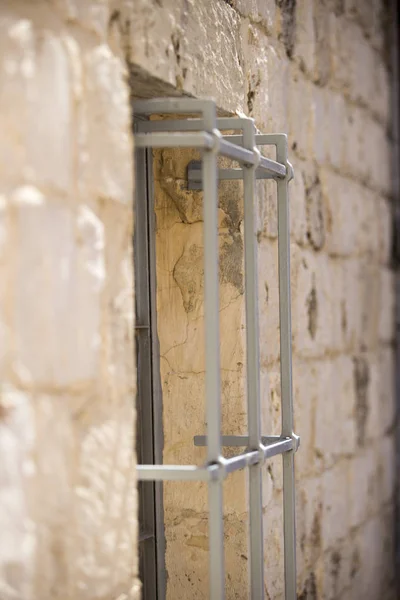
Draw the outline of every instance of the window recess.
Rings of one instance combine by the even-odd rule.
[[[251,600],[264,599],[263,517],[262,504],[262,466],[267,459],[278,454],[283,456],[283,486],[285,597],[290,600],[296,599],[296,559],[294,457],[300,441],[293,431],[290,288],[290,242],[288,184],[293,176],[293,170],[288,160],[287,136],[283,134],[259,134],[251,118],[218,118],[214,101],[183,98],[163,98],[135,102],[134,113],[141,118],[162,114],[188,115],[187,119],[156,120],[138,120],[135,129],[135,149],[188,147],[202,150],[202,161],[191,161],[188,167],[188,189],[203,189],[204,247],[205,364],[207,433],[194,437],[194,445],[207,447],[207,460],[204,466],[187,465],[139,464],[137,470],[139,480],[157,482],[178,480],[189,481],[204,481],[208,482],[210,600],[224,599],[224,555],[222,482],[230,473],[239,469],[248,469],[249,485],[249,575]],[[219,179],[243,179],[244,207],[244,241],[248,436],[221,436],[221,419],[219,297],[218,265],[218,184]],[[269,436],[261,431],[261,421],[257,265],[257,241],[255,229],[255,209],[256,181],[260,177],[277,181],[280,332],[280,350],[282,427],[280,436]],[[217,156],[224,156],[239,162],[241,169],[218,169]],[[247,449],[242,454],[226,459],[222,456],[222,446],[241,446]],[[275,146],[276,160],[263,157],[259,149],[263,146]],[[222,130],[237,131],[236,135],[221,135]]]

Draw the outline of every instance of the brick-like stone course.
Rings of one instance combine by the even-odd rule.
[[[390,598],[393,593],[394,393],[393,385],[394,277],[391,270],[390,77],[385,38],[387,31],[384,2],[326,1],[193,0],[135,1],[55,0],[35,3],[6,1],[0,8],[0,311],[1,350],[0,449],[4,459],[0,468],[0,597],[5,600],[46,598],[138,598],[137,563],[137,520],[134,463],[134,399],[132,241],[133,157],[130,96],[183,93],[214,97],[223,113],[251,115],[261,131],[287,131],[296,178],[291,184],[291,236],[295,422],[302,444],[297,458],[298,598]],[[160,340],[164,417],[164,462],[202,463],[205,450],[193,447],[193,435],[204,432],[203,283],[201,194],[184,190],[186,166],[194,155],[187,151],[163,151],[155,155],[158,332]],[[240,184],[226,182],[220,185],[220,240],[222,405],[224,433],[246,433],[244,316],[243,305],[243,216]],[[164,498],[167,545],[168,598],[207,598],[207,498],[204,484],[166,484]],[[262,401],[264,433],[280,432],[279,334],[276,207],[273,184],[261,183],[257,206]],[[227,598],[245,598],[247,593],[246,482],[242,472],[225,483]],[[279,457],[264,467],[266,594],[271,599],[283,599],[282,512],[282,475]]]
[[[115,53],[107,41],[109,3],[52,2],[4,2],[0,8],[0,136],[1,284],[0,303],[1,351],[0,438],[0,596],[2,600],[139,598],[137,543],[137,513],[134,438],[135,369],[133,362],[133,308],[132,249],[133,202],[131,113],[124,48]]]

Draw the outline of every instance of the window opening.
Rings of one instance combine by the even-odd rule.
[[[157,486],[161,481],[204,481],[208,483],[209,515],[209,596],[211,600],[224,599],[224,552],[222,482],[230,473],[243,468],[248,469],[249,485],[249,544],[250,594],[252,600],[264,599],[263,517],[262,496],[262,466],[267,459],[281,453],[283,460],[284,567],[286,600],[294,600],[296,596],[296,555],[294,457],[300,441],[293,431],[290,292],[290,246],[288,184],[294,173],[287,157],[287,136],[283,134],[259,134],[251,118],[217,118],[215,102],[208,100],[165,98],[135,102],[134,113],[143,117],[155,114],[200,115],[196,118],[160,121],[138,120],[135,137],[138,167],[144,152],[151,148],[190,147],[202,150],[202,160],[190,163],[188,170],[188,189],[203,189],[204,243],[204,273],[206,408],[207,434],[195,436],[193,444],[207,446],[207,463],[203,466],[162,464],[160,449],[154,452],[156,438],[153,431],[153,455],[142,450],[141,458],[148,461],[137,466],[139,481],[154,484],[154,515],[158,511]],[[243,179],[244,209],[245,290],[248,436],[221,436],[221,399],[219,353],[220,343],[219,320],[218,245],[218,179]],[[282,427],[280,436],[267,436],[261,429],[257,264],[257,243],[255,227],[256,178],[273,178],[277,183],[281,392]],[[225,156],[240,163],[241,169],[218,169],[217,156]],[[226,459],[222,455],[222,447],[227,445],[247,448],[242,454]],[[262,156],[257,146],[275,146],[276,161]],[[219,130],[237,130],[239,134],[223,136]],[[139,386],[143,389],[142,373],[138,372]],[[153,411],[158,404],[149,400]],[[142,267],[137,266],[139,282]],[[147,368],[139,363],[138,369]],[[152,174],[147,170],[149,182]],[[152,364],[154,384],[154,359]]]

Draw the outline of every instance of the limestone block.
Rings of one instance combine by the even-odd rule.
[[[326,361],[319,363],[316,380],[315,425],[315,445],[314,449],[317,465],[321,468],[328,468],[342,455],[348,456],[354,452],[356,445],[356,436],[357,432],[355,420],[355,412],[356,400],[353,383],[353,366],[349,357],[342,356],[330,362]],[[333,426],[336,421],[338,427]]]
[[[267,49],[268,73],[267,92],[268,100],[268,110],[267,115],[262,115],[265,123],[266,131],[288,132],[289,94],[290,63],[286,56],[281,53],[270,44],[268,44]],[[289,145],[291,146],[294,140],[290,138]],[[260,90],[260,94],[265,94],[265,90]]]
[[[244,81],[242,39],[240,29],[240,16],[226,3],[216,3],[211,0],[204,2],[170,0],[161,7],[155,1],[149,10],[148,0],[141,0],[122,7],[122,16],[133,24],[128,35],[131,62],[166,83],[191,94],[203,97],[214,97],[219,105],[223,106],[225,110],[233,112],[244,109],[244,100],[243,87]],[[140,95],[141,90],[137,90],[136,94]]]
[[[389,502],[393,502],[396,482],[396,443],[393,434],[384,437],[379,443],[378,481],[379,483],[379,503],[382,504]]]
[[[375,79],[375,87],[372,95],[370,99],[370,104],[373,111],[382,121],[386,123],[390,122],[391,106],[391,89],[390,78],[387,67],[384,61],[378,53],[375,53],[375,63],[374,67]]]
[[[316,407],[319,400],[319,394],[321,390],[319,383],[321,367],[324,368],[320,362],[308,361],[302,361],[295,359],[293,363],[293,388],[295,432],[301,437],[301,450],[296,455],[296,478],[299,480],[313,472],[315,463],[316,455],[315,443],[316,431],[315,423],[316,419]]]
[[[367,260],[359,262],[359,303],[360,329],[361,335],[360,340],[363,348],[374,348],[378,341],[380,323],[382,320],[382,309],[381,300],[382,292],[381,288],[382,282],[382,277],[379,273],[379,269],[377,265],[371,263]],[[390,299],[385,299],[386,306]]]
[[[32,170],[31,179],[36,185],[47,186],[65,193],[70,191],[72,186],[74,162],[73,121],[73,103],[71,73],[68,57],[62,39],[51,32],[45,32],[39,39],[36,47],[35,76],[31,83],[27,137],[27,150],[29,163]]]
[[[324,511],[322,482],[320,478],[314,478],[310,479],[306,479],[298,484],[297,493],[296,515],[297,521],[297,544],[299,555],[299,573],[303,568],[307,574],[312,566],[319,557],[323,547],[324,541],[322,535],[322,523]]]
[[[326,85],[331,76],[332,70],[332,60],[331,56],[332,50],[332,17],[327,8],[322,2],[316,1],[314,3],[314,20],[316,47],[316,69],[315,78],[318,84],[322,85]]]
[[[261,237],[276,238],[278,234],[277,223],[277,199],[276,186],[275,182],[268,180],[260,180],[256,182],[256,194],[258,207],[257,214],[257,234],[259,241]]]
[[[346,118],[346,107],[344,97],[339,93],[332,92],[327,95],[327,105],[325,119],[321,127],[315,134],[323,136],[325,140],[325,146],[329,163],[335,168],[339,170],[341,169],[346,151],[346,147],[349,133],[347,129]]]
[[[381,263],[387,265],[391,258],[393,238],[393,232],[392,209],[390,202],[389,202],[382,197],[377,199],[377,208],[379,223],[379,258]]]
[[[380,283],[379,326],[379,340],[386,342],[393,340],[394,334],[395,302],[394,276],[392,271],[388,269],[382,269],[380,273]]]
[[[326,235],[326,216],[320,179],[318,172],[313,166],[309,166],[302,172],[305,188],[305,203],[307,231],[307,238],[309,243],[313,250],[319,251],[324,247]]]
[[[318,164],[322,164],[326,163],[330,154],[330,148],[331,142],[330,137],[327,137],[327,131],[330,127],[328,117],[330,106],[330,93],[324,88],[317,86],[313,86],[312,92],[313,96],[313,119],[314,123],[313,132],[313,155]]]
[[[100,321],[101,295],[104,285],[104,227],[96,215],[87,207],[82,207],[76,221],[69,210],[58,204],[47,204],[44,196],[34,188],[26,186],[16,190],[13,197],[16,220],[16,235],[18,251],[16,262],[16,277],[13,292],[13,325],[15,332],[13,370],[23,384],[39,384],[62,385],[86,382],[96,377],[100,348]],[[38,353],[38,343],[41,349]]]
[[[354,456],[350,462],[349,475],[350,473],[349,486],[350,499],[349,512],[350,523],[351,527],[356,527],[360,525],[378,508],[379,498],[382,493],[378,476],[378,464],[376,452],[375,448],[367,448],[365,451]]]
[[[4,369],[9,350],[9,331],[7,323],[6,314],[7,297],[9,288],[9,277],[10,275],[9,262],[11,250],[10,247],[10,226],[11,222],[8,207],[8,203],[6,197],[0,195],[0,283],[0,336],[1,340],[0,349],[0,376],[4,379]]]
[[[371,185],[376,189],[383,192],[388,196],[391,192],[391,178],[390,171],[391,167],[390,148],[390,144],[384,127],[371,119],[365,119],[364,124],[363,137],[365,148],[368,148],[368,152],[364,152],[364,165],[365,173]]]
[[[312,146],[313,134],[313,106],[312,87],[310,83],[297,74],[292,70],[289,88],[289,137],[292,148],[300,158],[308,158]]]
[[[314,393],[315,397],[314,403],[315,409],[314,424],[314,463],[318,471],[331,467],[335,460],[339,451],[339,446],[336,431],[332,424],[337,417],[339,410],[339,403],[337,395],[337,389],[333,385],[336,377],[340,376],[333,369],[333,365],[325,361],[320,361],[315,371],[315,389]]]
[[[330,39],[332,50],[331,56],[332,58],[332,81],[336,88],[341,89],[347,95],[350,91],[354,72],[353,51],[353,40],[357,30],[357,25],[353,22],[348,20],[344,15],[336,17],[331,16],[331,32]]]
[[[338,325],[340,328],[340,313],[342,286],[341,272],[332,261],[322,254],[314,254],[309,251],[300,251],[293,247],[292,256],[292,308],[293,344],[294,350],[303,356],[312,357],[321,356],[328,348],[337,346],[340,342],[338,338]]]
[[[32,460],[35,434],[34,425],[34,415],[30,395],[24,393],[3,382],[0,393],[0,451],[2,458],[0,469],[0,525],[2,530],[0,549],[0,595],[6,600],[12,600],[18,598],[32,598],[34,590],[35,557],[35,544],[36,540],[35,525],[29,514],[29,501],[26,491],[32,492],[31,481],[35,471],[35,466]]]
[[[27,140],[26,135],[28,120],[29,95],[31,94],[31,82],[36,70],[35,39],[32,24],[28,19],[20,19],[2,14],[0,22],[0,76],[1,80],[0,91],[0,113],[1,117],[0,136],[0,175],[2,183],[2,187],[20,184],[21,177],[28,175],[26,161],[27,155],[26,144]]]
[[[74,537],[75,569],[74,578],[75,592],[72,596],[86,599],[95,597],[114,596],[125,593],[129,597],[137,598],[138,590],[135,583],[132,589],[132,572],[136,575],[138,567],[138,558],[135,551],[138,525],[136,514],[137,500],[135,486],[135,458],[132,452],[134,429],[134,423],[131,391],[127,393],[107,397],[101,402],[92,400],[81,410],[74,428],[76,441],[79,445],[76,449],[75,476],[76,480],[74,507],[75,505],[76,533]]]
[[[379,430],[381,433],[389,431],[392,427],[394,422],[395,416],[395,359],[391,346],[380,349],[379,354],[379,401],[374,402],[379,406],[380,425]]]
[[[386,597],[382,595],[387,585],[383,578],[384,575],[385,561],[388,555],[384,549],[385,544],[387,537],[383,519],[376,517],[367,522],[357,533],[356,540],[356,544],[358,559],[354,575],[352,591],[361,597],[371,600],[378,597]]]
[[[268,33],[273,33],[276,21],[276,7],[274,3],[264,2],[261,0],[232,0],[231,6],[243,16],[248,17],[251,22],[259,24],[266,29]]]
[[[331,392],[336,410],[336,418],[340,424],[339,431],[336,428],[336,440],[335,455],[351,455],[355,452],[357,436],[357,423],[355,422],[356,402],[356,398],[354,386],[354,371],[353,364],[350,357],[343,355],[333,361]]]
[[[353,64],[351,87],[350,93],[353,100],[361,103],[369,107],[375,95],[380,95],[380,89],[377,93],[376,80],[376,67],[375,52],[369,42],[364,36],[361,28],[355,27],[351,29],[353,30],[352,46],[352,55],[351,59]]]
[[[360,203],[356,194],[358,190],[355,185],[329,170],[325,169],[321,171],[321,182],[326,214],[326,247],[328,252],[334,256],[349,256],[355,251],[358,232],[361,208]]]
[[[316,575],[321,591],[322,597],[327,600],[334,600],[339,597],[343,598],[345,589],[351,580],[352,562],[352,555],[353,551],[351,541],[347,540],[339,543],[324,553],[317,563]]]
[[[110,4],[109,0],[55,0],[55,4],[59,9],[61,13],[67,20],[77,22],[79,26],[95,34],[104,41],[107,36],[107,31],[110,14]]]
[[[315,26],[314,4],[313,0],[300,0],[296,6],[296,40],[294,54],[294,59],[298,62],[301,69],[313,76],[315,72],[317,59],[316,50],[316,35]]]
[[[359,347],[361,336],[361,320],[359,308],[360,296],[360,282],[359,273],[360,267],[357,259],[350,259],[341,262],[342,276],[342,298],[340,302],[341,322],[341,326],[343,333],[344,345],[347,350],[353,350]]]
[[[349,489],[348,484],[349,480],[348,465],[348,460],[341,460],[329,470],[324,473],[322,477],[323,495],[322,539],[324,549],[328,548],[337,542],[340,538],[345,536],[349,527],[349,514],[348,510],[349,502]]]
[[[283,550],[283,522],[282,499],[281,494],[276,498],[273,506],[270,507],[264,517],[264,560],[265,568],[264,573],[266,590],[268,595],[272,598],[283,599],[284,585],[284,581],[282,576],[284,565],[283,559],[284,555]]]
[[[377,430],[376,423],[378,418],[379,404],[379,384],[377,355],[372,352],[357,355],[353,357],[353,376],[355,400],[354,415],[357,445],[363,447],[367,441],[375,438],[377,434]]]
[[[367,121],[365,111],[357,107],[347,105],[344,112],[344,128],[343,132],[345,136],[343,140],[343,155],[340,167],[344,174],[364,178],[369,177],[369,170],[371,166],[371,157],[370,144],[372,141],[370,135],[369,123]]]
[[[114,57],[107,45],[100,45],[89,51],[83,58],[85,82],[85,91],[78,118],[78,131],[79,147],[78,165],[79,191],[83,198],[110,198],[127,205],[132,202],[132,173],[131,160],[133,149],[130,127],[131,117],[125,66],[121,59]]]
[[[384,233],[379,230],[379,209],[375,194],[367,187],[354,185],[354,196],[357,198],[359,218],[357,225],[357,241],[359,253],[364,254],[372,261],[379,261],[379,250],[380,236]]]

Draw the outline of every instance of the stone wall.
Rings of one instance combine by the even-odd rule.
[[[215,97],[222,113],[253,115],[260,131],[287,131],[296,175],[291,187],[292,294],[295,418],[302,444],[296,460],[298,531],[298,595],[302,600],[320,598],[393,598],[394,391],[393,380],[394,293],[391,260],[390,86],[387,31],[388,11],[379,1],[365,3],[300,0],[296,2],[207,1],[201,2],[136,2],[131,15],[130,55],[133,91],[136,96],[151,95],[152,85],[160,94],[184,93]],[[168,463],[202,463],[205,451],[193,447],[193,435],[205,432],[204,403],[201,194],[186,192],[185,169],[193,153],[164,151],[155,154],[154,166],[156,211],[157,299],[164,419],[164,460]],[[246,422],[243,326],[242,207],[239,183],[220,183],[221,370],[224,433],[246,433]],[[207,497],[203,484],[166,484],[164,493],[167,547],[168,598],[207,598]],[[273,184],[260,183],[258,205],[260,320],[264,433],[278,433],[280,418],[276,198]],[[226,480],[225,509],[227,598],[247,598],[247,505],[245,476],[241,472]],[[281,458],[276,457],[264,469],[266,598],[283,598],[282,508]]]
[[[105,2],[31,2],[8,1],[0,5],[0,266],[1,386],[0,411],[0,594],[1,600],[93,599],[139,598],[136,559],[137,526],[134,457],[134,401],[135,385],[133,355],[132,207],[133,203],[131,115],[124,48],[108,31],[110,9]]]
[[[1,377],[0,424],[0,596],[2,600],[137,598],[136,505],[134,466],[134,405],[132,240],[133,156],[130,97],[186,93],[215,97],[222,113],[253,115],[260,130],[288,132],[296,176],[291,186],[294,383],[297,431],[303,442],[297,457],[298,504],[298,591],[300,599],[393,599],[394,396],[393,391],[393,276],[390,266],[391,234],[390,119],[387,9],[380,0],[278,0],[36,0],[7,0],[0,6],[0,272]],[[164,406],[165,462],[202,462],[205,451],[193,448],[192,435],[204,432],[203,408],[201,195],[184,191],[185,168],[192,154],[161,152],[155,156],[157,231],[158,314]],[[245,433],[241,192],[239,183],[225,183],[220,190],[222,371],[224,432]],[[207,598],[207,520],[205,491],[201,484],[165,485],[168,598]],[[279,432],[279,373],[276,206],[273,184],[259,184],[258,217],[263,415],[265,432]],[[228,478],[225,493],[227,598],[247,597],[246,484],[243,472]],[[266,598],[283,598],[281,466],[279,456],[264,467]]]

